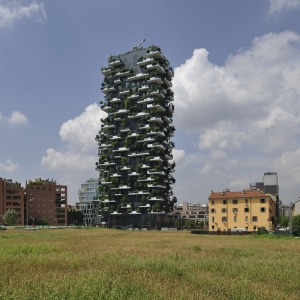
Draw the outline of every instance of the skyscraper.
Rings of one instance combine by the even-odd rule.
[[[102,120],[101,130],[97,136],[99,160],[96,164],[96,170],[100,171],[99,182],[99,188],[102,211],[105,219],[109,226],[127,225],[138,226],[159,226],[163,220],[165,215],[173,205],[173,194],[171,185],[176,182],[172,175],[175,165],[172,161],[172,151],[174,144],[170,139],[174,134],[175,128],[172,124],[172,118],[174,111],[172,85],[173,69],[159,47],[153,46],[141,49],[140,44],[127,53],[109,57],[108,67],[104,67],[100,70],[105,77],[101,89],[105,95],[104,100],[100,102],[102,110],[108,113],[106,118]]]

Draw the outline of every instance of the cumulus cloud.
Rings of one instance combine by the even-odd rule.
[[[105,117],[106,113],[102,111],[96,103],[88,106],[82,114],[62,124],[59,133],[61,140],[67,144],[67,151],[57,151],[51,148],[46,151],[46,156],[42,157],[41,166],[47,169],[56,170],[68,170],[73,169],[82,171],[92,169],[96,161],[97,145],[95,141],[95,137],[99,130],[101,125],[100,118]]]
[[[29,18],[33,18],[37,21],[42,23],[46,23],[47,15],[44,8],[44,4],[42,3],[38,4],[38,3],[33,2],[27,6],[21,6],[20,3],[14,2],[11,3],[5,6],[0,3],[0,27],[4,28],[2,27],[12,26],[14,22],[21,19],[25,17]]]
[[[300,35],[291,31],[285,31],[278,34],[272,33],[255,38],[249,49],[241,49],[237,55],[230,55],[223,66],[213,65],[208,58],[208,52],[204,49],[197,49],[193,51],[193,56],[175,70],[174,82],[175,102],[177,109],[180,113],[175,114],[174,119],[176,125],[184,128],[188,131],[196,131],[200,133],[198,146],[202,150],[232,150],[243,149],[243,144],[258,145],[263,151],[270,152],[277,150],[294,150],[298,143],[295,137],[299,134],[300,116]]]
[[[272,164],[271,167],[279,172],[282,176],[281,175],[282,180],[281,182],[283,186],[288,187],[295,185],[299,186],[300,182],[300,147],[294,151],[289,151],[283,152],[281,156],[276,159]]]
[[[4,164],[0,162],[0,170],[6,172],[13,172],[19,169],[19,167],[20,167],[18,163],[13,163],[11,160],[7,159],[6,164]]]
[[[269,0],[270,5],[269,9],[269,13],[271,14],[278,13],[282,11],[287,11],[298,8],[300,7],[300,0]]]
[[[211,159],[216,160],[223,159],[227,157],[227,155],[224,151],[220,150],[212,150],[210,153]]]
[[[0,120],[1,120],[7,123],[15,125],[24,125],[28,124],[28,120],[27,117],[18,111],[13,111],[10,117],[4,117],[0,112]]]
[[[174,148],[172,152],[173,155],[173,159],[176,163],[177,164],[181,162],[184,158],[185,156],[185,151],[183,150],[175,149]]]

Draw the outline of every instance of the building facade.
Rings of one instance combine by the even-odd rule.
[[[33,181],[29,180],[29,182],[26,181],[26,192],[25,201],[26,205],[25,208],[26,212],[25,217],[25,224],[32,224],[38,221],[46,220],[50,225],[64,226],[67,225],[67,186],[57,184],[56,181],[50,180],[43,180],[40,178],[38,178]]]
[[[0,178],[0,223],[4,223],[4,221],[3,217],[5,213],[8,209],[15,209],[18,214],[18,218],[16,222],[17,225],[23,225],[24,223],[24,189],[25,188],[21,187],[21,183],[15,182],[14,182],[10,179],[6,179]]]
[[[263,182],[259,182],[253,183],[250,184],[250,189],[254,190],[259,189],[265,193],[268,194],[277,195],[279,198],[279,191],[278,176],[276,172],[265,172],[263,178]]]
[[[99,179],[100,183],[99,188],[102,211],[104,212],[106,222],[113,226],[120,225],[130,225],[137,226],[144,224],[151,226],[160,224],[172,205],[172,185],[175,181],[172,175],[174,171],[175,164],[171,163],[174,144],[170,139],[174,136],[175,127],[171,124],[174,111],[172,85],[173,70],[168,61],[158,46],[151,46],[145,49],[138,46],[131,51],[120,55],[109,57],[108,67],[104,67],[100,70],[105,77],[100,90],[105,94],[104,103],[101,107],[108,115],[102,122],[101,129],[96,137],[99,158],[96,168],[100,173]]]
[[[75,205],[76,209],[80,211],[83,215],[83,224],[90,226],[94,226],[95,224],[99,224],[101,221],[101,217],[99,221],[98,219],[99,211],[99,202],[98,198],[99,196],[98,183],[99,179],[97,178],[90,178],[82,184],[81,183],[81,187],[78,192],[78,200]]]
[[[214,192],[212,191],[209,197],[209,208],[210,210],[209,231],[248,231],[253,232],[263,227],[267,230],[272,230],[273,226],[272,221],[275,216],[275,209],[276,197],[270,194],[266,194],[260,191],[247,189],[239,192],[232,192],[228,189],[221,192]]]
[[[169,219],[172,220],[190,220],[194,222],[199,225],[201,221],[203,221],[205,227],[208,226],[209,220],[209,208],[208,204],[201,205],[200,203],[193,203],[183,202],[182,204],[178,204],[174,206],[174,210],[169,214]]]

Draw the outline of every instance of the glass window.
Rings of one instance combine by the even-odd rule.
[[[211,209],[211,213],[215,213],[216,211],[216,209]]]
[[[248,208],[244,208],[244,212],[247,213],[249,212],[249,208],[247,207]]]
[[[257,222],[258,221],[258,217],[257,216],[253,216],[252,218],[252,222]]]
[[[227,222],[227,217],[222,217],[222,221],[223,223]]]
[[[238,208],[233,208],[233,213],[237,213],[238,212]]]
[[[260,199],[260,203],[265,203],[266,202],[265,199]]]
[[[248,199],[245,199],[245,204],[248,204]]]
[[[234,222],[237,222],[237,218],[238,217],[234,216]]]
[[[238,200],[237,199],[233,199],[235,200],[232,200],[233,205],[234,204],[238,204]]]
[[[221,211],[223,212],[221,213],[226,213],[227,210],[224,208],[223,207]]]
[[[248,223],[248,216],[245,217],[245,222]]]
[[[215,218],[216,217],[212,217],[212,222],[214,222]]]
[[[223,204],[227,204],[227,200],[223,200]]]
[[[265,207],[261,207],[260,210],[260,212],[266,212],[266,208]]]

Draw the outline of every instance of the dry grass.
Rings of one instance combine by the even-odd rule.
[[[251,236],[216,236],[192,235],[187,232],[127,231],[100,229],[70,229],[66,230],[14,231],[0,232],[0,299],[146,299],[299,299],[300,287],[300,240],[285,238],[275,238]]]

